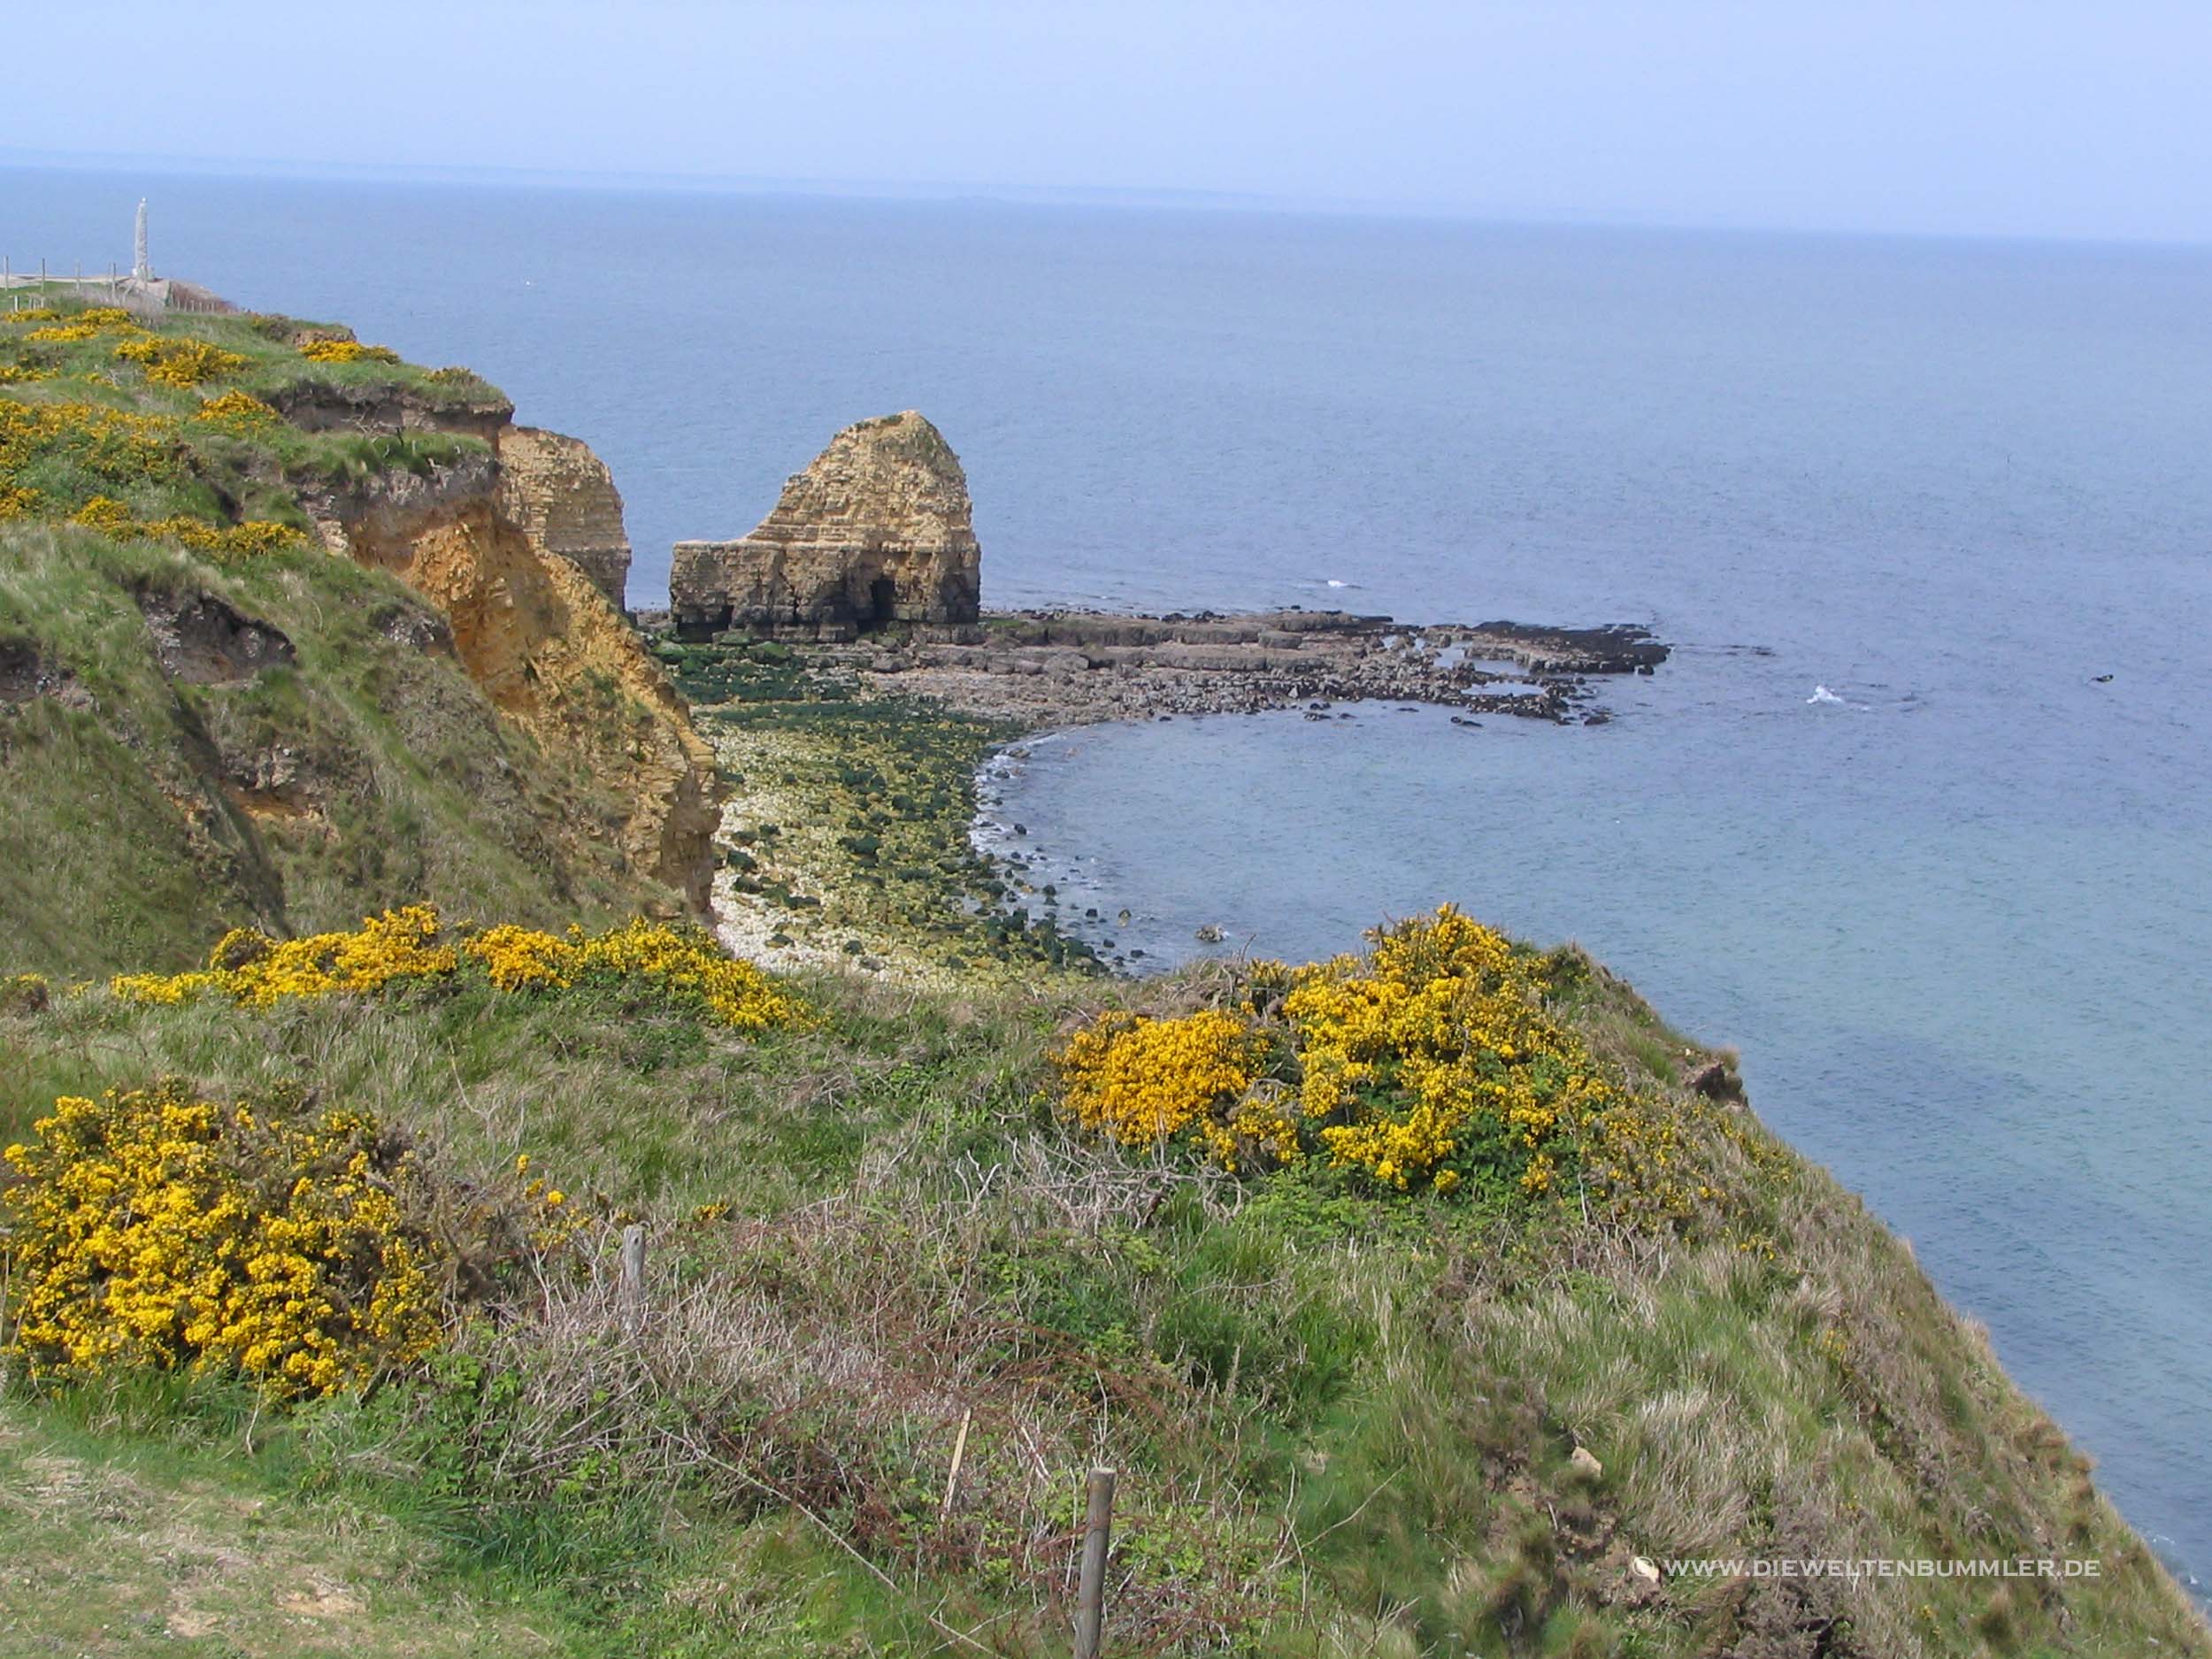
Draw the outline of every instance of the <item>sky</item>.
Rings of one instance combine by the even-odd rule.
[[[188,7],[106,0],[99,31],[132,49],[96,53],[83,72],[12,78],[0,116],[0,165],[68,155],[186,164],[481,170],[1009,193],[1196,193],[1291,206],[1461,212],[1486,218],[2212,242],[2212,0],[2042,4],[2040,0],[630,0],[622,5],[572,0],[381,0],[373,7],[201,0]]]

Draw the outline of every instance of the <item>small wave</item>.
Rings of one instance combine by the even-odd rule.
[[[1824,685],[1816,685],[1813,695],[1806,700],[1808,704],[1843,704],[1845,700]]]

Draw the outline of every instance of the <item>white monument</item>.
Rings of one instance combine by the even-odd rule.
[[[137,281],[150,281],[152,278],[148,246],[148,210],[146,202],[142,197],[136,210],[134,234],[134,255],[132,276]]]

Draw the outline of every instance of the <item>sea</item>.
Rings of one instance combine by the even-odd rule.
[[[2212,1570],[2212,249],[1514,225],[1270,212],[376,180],[48,171],[0,169],[0,249],[17,268],[127,265],[133,209],[149,197],[153,263],[253,307],[346,321],[418,361],[467,363],[509,391],[524,419],[586,438],[611,465],[628,504],[634,606],[663,603],[672,541],[743,534],[834,431],[859,417],[920,408],[961,453],[973,492],[987,604],[1169,608],[1338,607],[1417,621],[1641,622],[1675,647],[1657,675],[1602,685],[1610,725],[1572,727],[1363,705],[1342,721],[1278,715],[1174,720],[1046,735],[993,764],[983,836],[1012,835],[1117,955],[1164,967],[1210,947],[1302,958],[1356,947],[1363,928],[1448,901],[1537,941],[1579,940],[1700,1040],[1735,1045],[1762,1117],[1867,1199],[2097,1464],[2104,1488],[2200,1595]]]

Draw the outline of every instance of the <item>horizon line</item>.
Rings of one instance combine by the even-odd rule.
[[[411,183],[447,187],[501,186],[521,189],[741,196],[831,200],[942,202],[1466,223],[1551,228],[1666,231],[1866,240],[2029,243],[2194,250],[2212,247],[2212,237],[2056,231],[1902,228],[1847,223],[1743,220],[1647,210],[1532,211],[1494,204],[1287,195],[1187,187],[817,178],[628,170],[561,169],[459,164],[296,160],[33,149],[0,144],[0,169],[118,173],[140,169],[159,175],[211,178],[283,178],[343,183]]]

